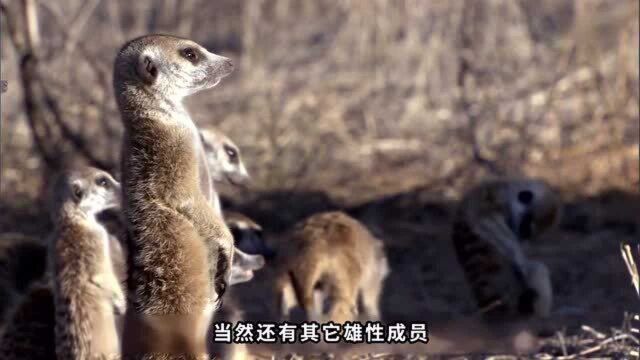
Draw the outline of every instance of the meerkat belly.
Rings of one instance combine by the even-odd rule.
[[[120,353],[120,343],[117,325],[116,318],[112,304],[108,301],[101,301],[96,310],[94,316],[95,322],[92,324],[93,330],[92,334],[93,338],[93,351],[97,354],[104,354],[108,356],[113,356]]]

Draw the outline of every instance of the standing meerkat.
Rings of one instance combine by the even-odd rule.
[[[543,263],[527,259],[521,245],[521,241],[533,238],[556,225],[560,215],[561,203],[555,192],[542,180],[499,180],[485,182],[469,191],[463,198],[458,207],[453,224],[452,235],[453,243],[458,260],[462,267],[478,306],[488,319],[498,319],[519,314],[526,315],[549,316],[552,304],[552,289],[549,271]]]
[[[85,168],[62,173],[53,184],[51,195],[51,214],[55,227],[48,244],[49,271],[44,278],[31,285],[26,295],[14,310],[0,344],[0,353],[3,359],[50,359],[56,357],[66,359],[110,358],[119,355],[120,351],[115,319],[116,314],[124,312],[125,298],[111,263],[109,237],[104,227],[96,221],[96,215],[104,210],[118,206],[120,185],[106,172],[93,168]]]
[[[282,250],[278,249],[275,263],[278,268],[275,282],[277,298],[282,315],[286,318],[296,302],[301,305],[310,319],[314,321],[329,320],[340,323],[354,319],[358,314],[358,299],[360,295],[366,316],[375,320],[380,318],[378,303],[383,282],[390,271],[381,241],[373,236],[361,223],[342,212],[335,211],[316,214],[297,224],[283,242]],[[322,297],[330,299],[332,304],[327,317],[324,314]]]
[[[233,285],[251,280],[254,272],[264,267],[264,257],[260,254],[245,250],[242,246],[248,234],[236,232],[236,222],[234,218],[228,219],[227,214],[222,212],[219,196],[215,186],[216,183],[226,183],[237,186],[249,182],[250,176],[242,160],[239,147],[228,137],[218,130],[211,128],[207,129],[200,129],[200,138],[202,142],[211,181],[211,203],[217,215],[223,217],[232,234],[234,245],[234,256],[228,285]]]
[[[55,335],[57,357],[63,359],[86,359],[101,356],[108,358],[119,354],[120,349],[115,322],[115,313],[124,313],[125,297],[120,284],[115,274],[110,258],[109,237],[105,228],[96,221],[96,214],[106,209],[119,206],[120,185],[106,172],[93,168],[64,172],[55,183],[52,196],[52,215],[55,228],[49,244],[50,248],[49,252],[56,318]]]
[[[211,53],[191,40],[165,35],[148,35],[133,40],[125,44],[117,55],[114,66],[114,90],[125,129],[122,153],[123,208],[128,235],[128,287],[129,301],[123,336],[123,356],[162,358],[172,354],[181,354],[193,357],[206,357],[205,337],[214,309],[227,287],[233,256],[233,241],[230,232],[210,204],[210,176],[198,130],[182,103],[185,97],[216,85],[234,69],[231,60]]]
[[[211,201],[215,211],[222,217],[221,206],[219,196],[215,188],[215,183],[227,183],[238,186],[247,182],[250,178],[249,174],[242,160],[240,151],[237,145],[230,139],[220,131],[213,129],[200,129],[200,138],[202,142],[211,180]]]

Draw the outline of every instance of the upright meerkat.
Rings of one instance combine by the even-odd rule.
[[[209,172],[198,130],[182,103],[183,98],[216,85],[234,69],[229,59],[211,53],[191,40],[165,35],[150,35],[134,39],[123,46],[116,58],[114,68],[114,89],[125,129],[122,153],[123,209],[128,235],[128,287],[129,301],[123,336],[123,356],[163,357],[172,354],[182,354],[194,357],[206,357],[205,335],[215,307],[220,300],[227,286],[233,258],[233,240],[229,231],[210,204]]]
[[[240,151],[237,145],[225,135],[219,131],[214,129],[200,129],[200,138],[202,142],[211,180],[211,201],[216,212],[222,217],[221,206],[219,196],[215,188],[215,183],[228,183],[234,185],[239,185],[247,182],[250,178],[249,174],[242,160]]]
[[[530,239],[553,227],[559,220],[561,204],[557,195],[544,181],[533,180],[500,180],[484,182],[467,193],[462,200],[457,210],[453,224],[452,237],[458,260],[472,289],[477,305],[489,319],[508,317],[516,314],[546,316],[550,314],[552,303],[552,290],[549,271],[543,263],[530,260],[525,256],[521,244],[522,240]]]
[[[106,209],[119,206],[120,185],[106,172],[93,168],[64,172],[55,183],[52,198],[52,215],[55,228],[49,243],[50,248],[49,253],[56,315],[55,336],[57,357],[63,359],[86,359],[100,356],[109,357],[121,354],[115,323],[115,314],[124,312],[125,297],[112,265],[110,257],[109,237],[105,228],[96,221],[96,214]]]
[[[376,319],[380,318],[378,303],[383,282],[389,271],[388,265],[381,241],[373,236],[361,223],[342,212],[336,211],[316,214],[297,224],[283,242],[277,253],[275,262],[277,267],[276,286],[277,299],[283,316],[287,317],[292,307],[298,302],[311,320],[318,321],[327,319],[339,323],[355,319],[358,314],[358,297],[361,296],[364,311],[369,318]],[[324,315],[322,296],[330,299],[331,305],[328,316]]]
[[[229,281],[229,285],[233,285],[251,280],[254,272],[264,267],[264,257],[260,253],[247,252],[242,246],[248,235],[247,231],[239,234],[236,230],[236,223],[235,218],[227,219],[227,213],[222,213],[219,195],[215,187],[215,183],[226,183],[237,186],[250,180],[249,174],[242,160],[239,147],[228,137],[217,129],[200,129],[200,137],[202,142],[211,180],[211,203],[219,217],[224,215],[224,219],[232,234],[234,242],[234,257]]]

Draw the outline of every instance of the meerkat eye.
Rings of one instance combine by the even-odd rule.
[[[236,162],[238,157],[238,154],[236,150],[228,146],[225,146],[224,149],[229,158],[232,162]]]
[[[519,202],[525,205],[527,205],[531,204],[532,201],[534,196],[532,192],[528,190],[522,190],[524,191],[520,191],[517,196]]]
[[[96,179],[96,185],[103,187],[108,187],[109,183],[109,181],[106,177],[102,176]]]
[[[198,52],[193,48],[186,48],[181,51],[182,56],[191,62],[195,64],[199,59]]]

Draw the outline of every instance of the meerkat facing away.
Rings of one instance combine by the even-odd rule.
[[[115,314],[124,312],[125,297],[110,260],[109,239],[107,231],[96,219],[96,214],[106,209],[119,206],[120,185],[109,173],[93,168],[65,172],[55,181],[52,194],[51,211],[55,227],[49,243],[50,248],[49,253],[55,305],[56,323],[55,329],[56,351],[58,358],[71,359],[85,359],[97,356],[109,357],[121,353],[116,329]]]
[[[123,46],[116,57],[114,68],[114,90],[125,129],[122,153],[123,207],[128,235],[128,284],[129,304],[123,333],[123,356],[161,357],[170,354],[182,354],[197,357],[206,357],[206,333],[215,307],[227,287],[233,256],[233,241],[230,232],[209,203],[208,169],[198,131],[182,102],[183,98],[216,85],[234,69],[229,59],[211,53],[191,40],[165,35],[148,35],[130,41]]]
[[[310,319],[314,321],[329,320],[341,323],[354,319],[358,314],[358,299],[360,295],[365,314],[372,319],[379,319],[379,297],[383,283],[389,271],[388,265],[381,241],[373,236],[361,223],[342,212],[336,211],[316,214],[295,225],[278,250],[276,258],[276,294],[282,316],[286,318],[296,302],[301,305]],[[321,296],[330,299],[331,306],[326,317]]]
[[[520,314],[526,315],[549,316],[552,304],[552,290],[549,271],[543,263],[527,259],[521,245],[521,241],[533,238],[556,225],[560,215],[561,203],[555,192],[544,181],[531,179],[529,180],[505,180],[487,181],[470,190],[463,198],[458,207],[453,224],[452,237],[458,260],[472,289],[477,305],[488,319],[499,319]]]

